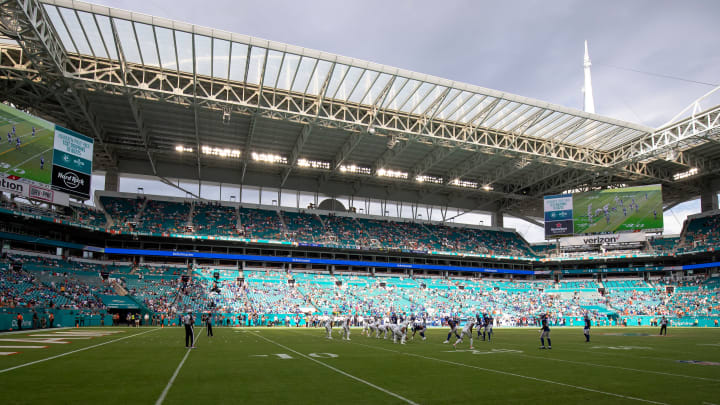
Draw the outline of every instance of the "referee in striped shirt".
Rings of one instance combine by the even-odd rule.
[[[189,312],[183,316],[183,322],[185,329],[185,336],[186,348],[195,348],[194,343],[194,331],[193,327],[195,319],[194,318],[191,311],[187,311]]]

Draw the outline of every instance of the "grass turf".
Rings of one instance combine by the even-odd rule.
[[[653,189],[650,185],[635,191],[623,192],[619,190],[613,190],[613,192],[596,192],[573,195],[574,230],[576,234],[585,233],[611,232],[622,231],[632,231],[646,229],[663,229],[662,193]],[[608,223],[603,213],[595,214],[595,210],[609,204],[610,210],[610,222]],[[593,219],[592,223],[588,222],[587,211],[587,205],[592,203]],[[639,206],[637,212],[629,207],[633,198]],[[627,212],[623,212],[623,207],[614,201],[615,197],[622,199]]]
[[[16,111],[8,111],[9,107],[0,110],[0,172],[4,172],[10,175],[14,175],[47,184],[51,182],[53,154],[54,129],[37,119],[30,117],[26,118],[24,114]],[[7,134],[12,131],[12,126],[15,126],[15,135],[8,141]],[[20,149],[16,148],[16,140],[19,136],[21,142]],[[44,168],[40,169],[40,160],[42,156],[45,161]],[[35,136],[31,135],[33,126],[36,130]]]
[[[205,337],[205,329],[197,328],[197,350],[184,349],[184,331],[179,328],[79,328],[70,331],[117,331],[113,335],[71,341],[67,344],[49,344],[47,349],[0,349],[4,351],[18,350],[19,354],[0,357],[0,386],[5,404],[38,403],[90,403],[97,404],[156,403],[176,371],[177,375],[162,403],[294,403],[298,404],[363,403],[397,403],[440,404],[476,401],[487,403],[613,403],[717,404],[720,397],[720,366],[677,362],[681,359],[720,363],[720,329],[671,328],[667,337],[656,337],[657,328],[594,328],[591,343],[585,343],[581,329],[552,329],[553,350],[539,350],[538,332],[534,329],[497,329],[492,342],[474,341],[475,351],[469,351],[469,342],[460,343],[457,351],[449,344],[441,344],[447,335],[444,329],[429,330],[427,341],[414,340],[405,345],[360,336],[359,329],[353,329],[351,342],[340,340],[336,328],[333,340],[326,340],[322,329],[290,328],[216,328],[214,338]],[[20,339],[37,335],[48,335],[49,331],[0,335],[0,339]],[[0,341],[0,345],[40,345],[44,344]],[[74,353],[25,366],[21,365],[70,352]]]

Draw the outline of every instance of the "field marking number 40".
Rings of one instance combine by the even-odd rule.
[[[254,355],[251,357],[264,357],[275,356],[279,359],[293,359],[295,358],[290,355],[285,353],[274,353],[276,354],[266,355],[268,354],[262,355]],[[316,358],[335,358],[340,357],[336,354],[330,353],[309,353],[308,356]]]

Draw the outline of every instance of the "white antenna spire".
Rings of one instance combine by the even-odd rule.
[[[584,100],[583,107],[585,112],[591,113],[595,113],[595,109],[594,102],[591,79],[591,71],[590,73],[591,62],[589,56],[587,40],[585,40],[584,69],[584,88],[583,86]]]

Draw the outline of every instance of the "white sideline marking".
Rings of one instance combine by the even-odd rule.
[[[563,386],[585,391],[592,392],[615,397],[642,402],[663,405],[669,405],[669,404],[615,393],[603,391],[581,386],[575,385],[539,378],[498,370],[480,367],[458,362],[424,356],[412,353],[402,352],[375,346],[366,345],[361,343],[357,343],[351,342],[351,344],[355,344],[367,347],[406,355],[445,363],[460,366],[476,369],[493,373],[517,377],[540,382]]]
[[[171,377],[168,383],[162,392],[155,404],[158,405],[162,404],[174,382],[180,370],[184,364],[188,356],[192,349],[188,348],[185,355]],[[197,335],[193,339],[193,345],[194,347],[198,340],[201,332],[204,327],[201,327]]]
[[[26,329],[24,330],[16,330],[10,331],[0,332],[0,336],[28,333],[37,332],[39,331],[35,329]],[[48,328],[46,329],[47,331],[69,329],[69,327],[63,327],[59,328],[51,328],[53,329]],[[39,330],[43,332],[45,331],[41,330]]]
[[[414,405],[420,405],[408,399],[374,384],[360,378],[352,375],[316,359],[296,351],[290,348],[265,337],[258,334],[257,336],[282,348],[321,365],[345,376],[367,385],[380,391],[403,401],[409,404]]]
[[[87,350],[126,339],[136,336],[158,330],[160,329],[153,329],[147,331],[132,335],[127,336],[109,341],[86,347],[68,352],[42,359],[19,365],[12,367],[6,369],[0,370],[0,374],[17,369],[27,366],[47,361],[75,353]]]
[[[35,334],[37,335],[29,335],[30,338],[58,338],[64,340],[88,340],[92,338],[89,336],[64,335],[53,335],[55,334],[47,335],[39,335]]]
[[[703,380],[708,381],[720,382],[720,379],[717,379],[702,377],[679,374],[663,372],[648,370],[629,368],[618,366],[600,364],[585,362],[575,361],[555,358],[534,356],[525,354],[518,354],[525,357],[549,360],[569,363],[581,365],[586,365],[598,367],[611,368],[639,372],[654,374],[671,376],[676,377],[682,377],[686,378]]]
[[[19,346],[9,345],[11,346],[6,345],[2,345],[1,347],[0,345],[0,349],[42,349],[50,347],[48,346]]]

